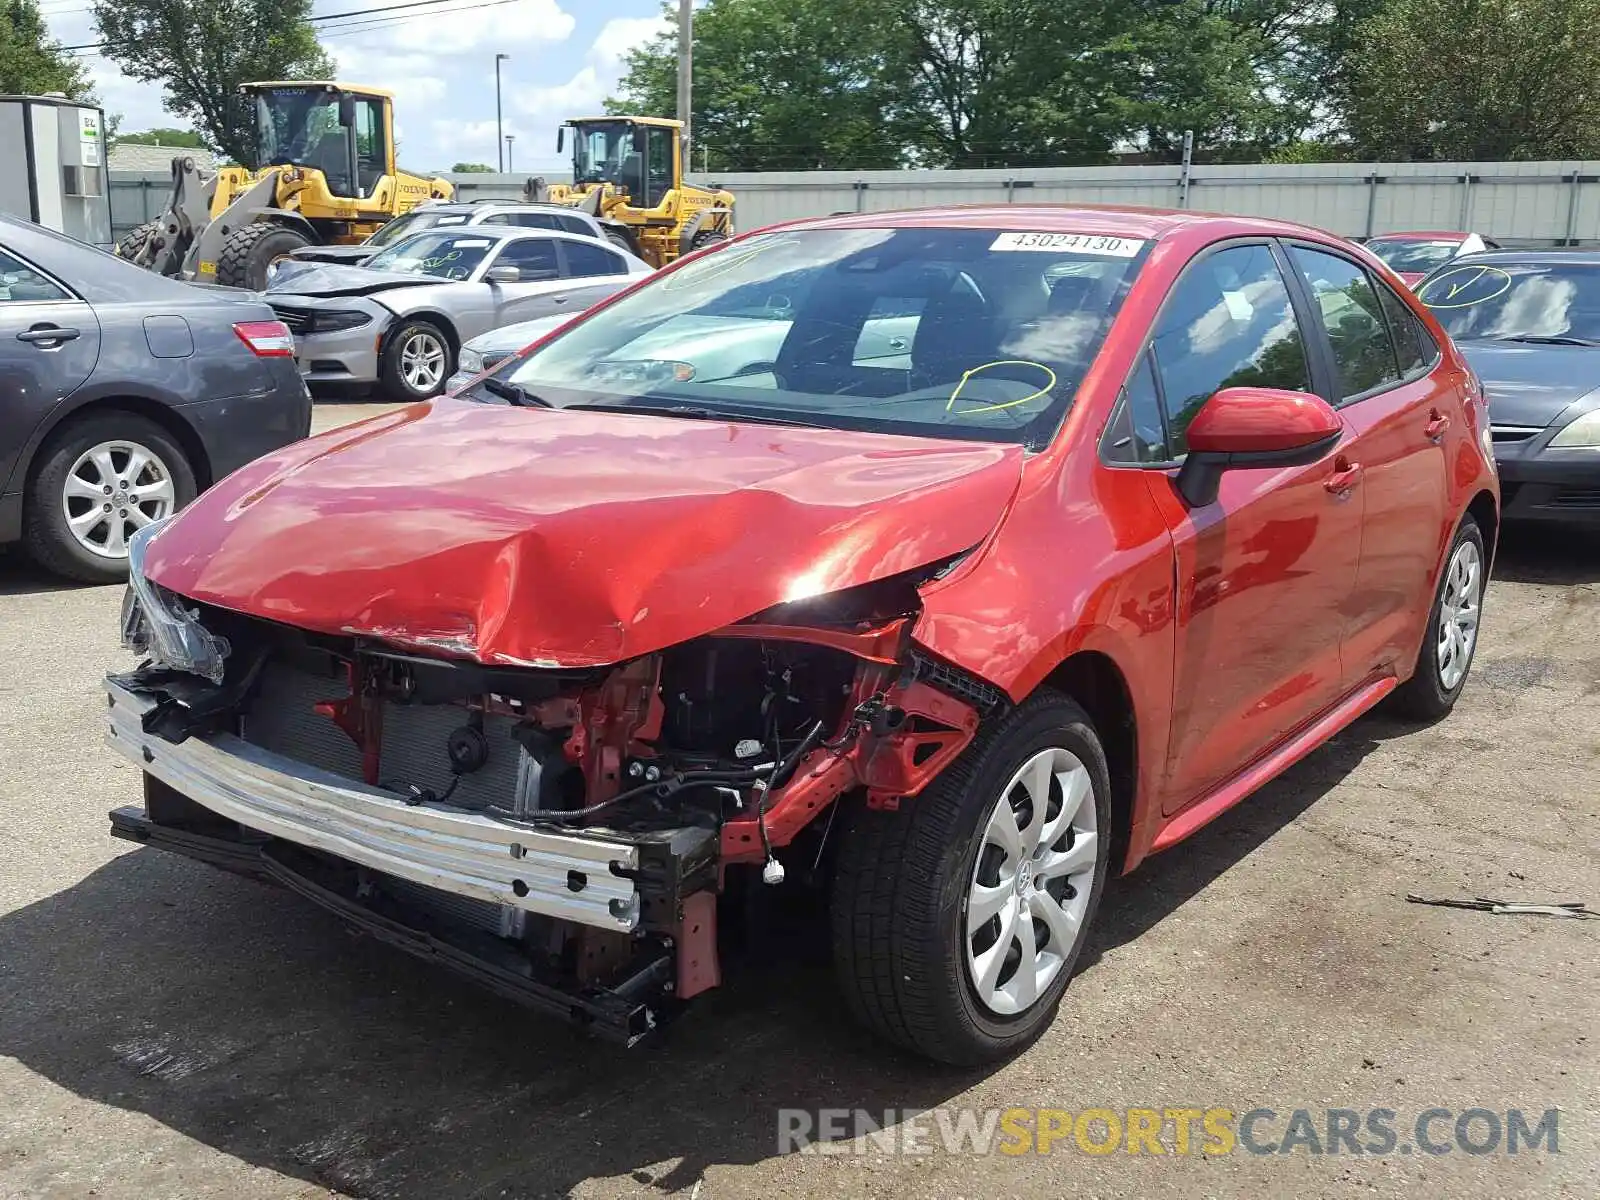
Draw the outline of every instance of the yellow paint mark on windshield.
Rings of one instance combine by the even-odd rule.
[[[965,372],[947,401],[946,411],[964,416],[1003,410],[1019,406],[1048,395],[1057,384],[1057,375],[1050,367],[1030,360],[997,360],[973,368]],[[956,410],[955,406],[969,380],[984,371],[1003,366],[1017,366],[1037,369],[1049,378],[1044,386],[1029,394],[1014,400],[997,403],[985,404]]]
[[[1513,279],[1509,273],[1499,268],[1486,265],[1467,265],[1447,271],[1429,281],[1418,293],[1418,297],[1429,307],[1435,309],[1465,308],[1499,297],[1510,288]]]

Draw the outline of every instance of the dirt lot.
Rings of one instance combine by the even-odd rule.
[[[100,672],[125,660],[114,644],[120,589],[62,587],[0,554],[0,1097],[0,1196],[195,1197],[515,1197],[553,1195],[1115,1196],[1600,1195],[1600,923],[1408,906],[1403,893],[1600,901],[1600,542],[1512,532],[1495,575],[1474,678],[1456,714],[1432,729],[1368,718],[1201,834],[1110,888],[1093,952],[1046,1039],[1015,1062],[985,1073],[940,1071],[883,1050],[848,1023],[822,962],[745,967],[653,1046],[629,1053],[595,1044],[359,937],[294,897],[107,836],[106,810],[137,799],[137,773],[101,747]],[[777,1154],[779,1108],[1177,1107],[1274,1108],[1273,1139],[1293,1108],[1397,1109],[1401,1127],[1423,1108],[1560,1109],[1559,1152],[1484,1155],[1088,1156],[1067,1142],[1047,1156]]]

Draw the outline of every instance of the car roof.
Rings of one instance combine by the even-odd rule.
[[[1473,235],[1460,231],[1400,231],[1373,235],[1368,241],[1388,240],[1411,241],[1452,240],[1461,241]]]
[[[0,213],[0,245],[51,275],[90,304],[141,301],[167,305],[202,305],[210,303],[235,303],[253,298],[244,293],[218,297],[190,284],[164,277],[101,249],[23,219]]]
[[[766,227],[770,229],[949,228],[1022,232],[1077,233],[1161,240],[1186,232],[1204,230],[1219,237],[1256,235],[1310,238],[1330,242],[1344,241],[1323,229],[1274,219],[1186,210],[1086,204],[1068,205],[1000,204],[996,205],[963,205],[844,214],[788,222]]]
[[[1554,265],[1600,266],[1600,249],[1560,248],[1495,248],[1463,255],[1452,260],[1448,265],[1454,267],[1479,263],[1492,264],[1498,262],[1507,262]]]
[[[591,215],[569,206],[547,203],[528,202],[494,198],[486,198],[468,201],[448,201],[436,202],[420,206],[412,211],[459,213],[497,212],[508,210],[520,212],[544,212],[569,215],[592,221]]]
[[[568,231],[517,226],[492,226],[470,225],[426,228],[406,235],[384,249],[388,250],[416,238],[448,236],[463,236],[501,242],[514,240],[555,239],[592,246],[599,245],[618,253],[625,253],[620,247],[598,242],[593,236]]]

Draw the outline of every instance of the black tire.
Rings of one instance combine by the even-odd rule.
[[[197,489],[193,469],[182,449],[165,430],[146,418],[126,412],[100,412],[72,421],[54,433],[42,449],[26,495],[23,537],[26,550],[36,563],[53,573],[87,583],[112,584],[127,579],[127,558],[100,555],[82,546],[69,527],[64,494],[72,468],[85,453],[102,443],[127,442],[147,450],[163,467],[162,475],[170,480],[174,497],[169,511],[177,511],[194,499]],[[111,536],[109,522],[124,510],[114,509],[107,515],[106,540]],[[74,500],[85,513],[93,504]],[[113,504],[121,494],[115,493],[105,501]]]
[[[1452,567],[1463,544],[1475,547],[1478,566],[1477,616],[1480,623],[1484,595],[1487,587],[1487,557],[1483,538],[1475,518],[1468,513],[1460,523],[1444,560],[1430,612],[1426,631],[1411,678],[1397,689],[1392,698],[1392,709],[1399,714],[1420,721],[1436,721],[1449,714],[1468,681],[1477,643],[1476,630],[1482,626],[1475,625],[1472,641],[1466,652],[1465,668],[1453,686],[1446,686],[1438,650],[1445,598]]]
[[[724,243],[731,240],[728,234],[718,230],[703,230],[698,232],[691,238],[690,251],[696,251],[710,246]]]
[[[140,257],[144,252],[151,240],[161,228],[161,221],[150,221],[136,227],[123,237],[116,245],[116,252],[118,256],[141,265],[147,265],[140,261]]]
[[[984,1063],[1015,1054],[1036,1039],[1053,1019],[1096,912],[1107,875],[1110,836],[1109,773],[1100,741],[1082,708],[1065,696],[1045,691],[982,731],[965,753],[916,798],[903,802],[898,811],[873,811],[858,801],[849,811],[839,845],[831,901],[835,964],[846,999],[856,1017],[884,1038],[933,1059],[962,1066]],[[986,826],[1012,776],[1034,753],[1056,746],[1076,756],[1089,773],[1097,827],[1094,878],[1075,943],[1055,977],[1030,1006],[1013,1016],[998,1016],[978,999],[967,961],[966,906]]]
[[[439,395],[455,369],[457,354],[452,338],[436,322],[417,318],[402,321],[392,333],[386,336],[379,363],[379,390],[385,398],[405,402],[422,401]],[[437,379],[430,387],[418,387],[408,380],[404,361],[408,346],[412,346],[419,339],[432,339],[443,352],[443,363]]]
[[[632,238],[618,231],[607,229],[604,233],[605,240],[614,247],[636,257],[640,257],[640,248]]]
[[[238,229],[229,235],[218,258],[216,280],[218,284],[257,291],[265,290],[268,282],[268,268],[276,261],[287,256],[296,249],[315,244],[313,240],[297,229],[268,222],[256,222]]]

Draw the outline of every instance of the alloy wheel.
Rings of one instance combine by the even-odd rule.
[[[66,476],[62,498],[63,510],[70,533],[80,546],[101,558],[117,559],[126,557],[128,537],[144,525],[172,514],[177,497],[170,468],[152,449],[131,441],[106,441],[91,447],[79,456]]]
[[[447,356],[445,348],[439,336],[428,331],[415,331],[407,338],[400,349],[401,374],[407,386],[419,395],[431,393],[443,380]]]
[[[1026,1011],[1045,993],[1070,957],[1083,931],[1098,861],[1097,811],[1089,772],[1077,756],[1059,746],[1036,752],[1017,770],[996,801],[983,833],[965,908],[963,931],[969,977],[978,1000],[995,1014],[1012,1015]]]

